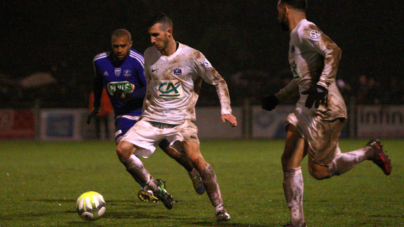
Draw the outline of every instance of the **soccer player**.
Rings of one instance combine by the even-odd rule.
[[[105,52],[97,55],[94,59],[95,78],[94,81],[94,109],[88,117],[88,125],[92,119],[100,110],[100,103],[103,87],[105,87],[115,113],[115,124],[116,128],[115,137],[115,142],[118,144],[124,134],[138,121],[142,111],[142,106],[146,91],[146,82],[144,74],[144,57],[139,53],[131,48],[132,44],[131,35],[126,29],[119,29],[114,31],[111,38],[112,52]],[[138,157],[133,155],[124,159],[119,155],[121,161],[131,175],[141,186],[144,190],[139,191],[138,196],[142,201],[151,202],[159,201],[153,193],[157,188],[150,189],[148,185],[149,179],[142,178],[145,175],[150,175]],[[163,140],[159,145],[163,150],[166,153],[180,164],[187,170],[192,181],[195,189],[198,194],[203,194],[205,190],[200,176],[198,172],[192,165],[188,158],[183,154],[169,147],[167,141]],[[153,180],[153,182],[162,184],[162,180]],[[143,172],[140,178],[138,171]]]
[[[341,153],[338,143],[338,139],[347,117],[346,108],[344,101],[336,85],[335,80],[341,54],[340,48],[312,22],[307,21],[305,12],[307,4],[305,0],[279,0],[277,6],[279,19],[282,29],[290,32],[289,61],[293,75],[293,80],[276,94],[265,97],[262,101],[262,108],[269,111],[275,108],[277,104],[300,93],[300,97],[293,112],[287,116],[287,132],[286,143],[282,159],[282,164],[284,175],[283,187],[286,199],[290,212],[290,226],[298,227],[306,226],[303,213],[303,178],[300,164],[303,158],[308,154],[309,173],[316,179],[320,180],[343,174],[365,160],[371,160],[383,170],[384,174],[389,175],[391,171],[391,165],[390,161],[383,151],[380,141],[375,139],[370,140],[363,148],[346,153]]]
[[[156,14],[148,23],[148,29],[153,46],[145,50],[145,67],[147,86],[146,96],[141,120],[135,126],[131,128],[118,145],[118,153],[123,161],[128,158],[134,153],[144,157],[149,157],[155,150],[156,144],[165,138],[170,142],[170,146],[182,148],[200,174],[207,193],[212,204],[215,208],[216,221],[226,221],[231,218],[224,206],[216,175],[211,166],[203,157],[200,150],[197,128],[193,122],[196,120],[195,111],[195,105],[197,101],[203,80],[208,83],[215,86],[221,103],[221,120],[224,122],[228,121],[232,127],[237,126],[236,118],[231,114],[230,99],[227,84],[202,53],[188,46],[175,41],[173,35],[173,22],[166,14]]]

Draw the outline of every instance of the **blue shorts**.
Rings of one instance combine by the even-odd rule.
[[[123,117],[116,120],[115,121],[115,142],[117,143],[120,138],[127,133],[127,132],[131,127],[135,125],[137,121],[135,120],[129,119]],[[159,147],[163,149],[169,146],[169,142],[165,139],[164,140],[160,142]]]
[[[115,142],[116,142],[134,125],[138,121],[126,118],[120,118],[116,120],[115,121]]]

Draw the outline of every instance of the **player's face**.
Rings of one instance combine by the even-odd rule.
[[[162,27],[160,23],[156,23],[151,27],[149,28],[149,32],[151,39],[151,43],[161,52],[165,52],[165,51],[167,48],[169,41],[169,34],[170,36],[168,29],[166,31],[162,30]]]
[[[286,7],[282,4],[280,0],[278,2],[277,8],[278,12],[278,19],[281,26],[282,30],[287,31],[289,31],[289,22],[287,18],[286,11]]]
[[[115,60],[122,61],[126,59],[126,58],[129,54],[130,49],[132,45],[132,41],[130,41],[128,36],[123,36],[125,37],[113,37],[112,40],[112,44],[113,56]]]

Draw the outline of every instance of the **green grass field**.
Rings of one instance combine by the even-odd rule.
[[[226,223],[215,223],[214,211],[206,194],[197,196],[185,170],[159,150],[148,159],[143,159],[146,167],[154,177],[166,180],[169,193],[173,196],[176,202],[172,210],[167,210],[162,203],[154,204],[140,202],[136,195],[140,187],[131,177],[116,157],[114,142],[50,142],[4,141],[0,143],[0,226],[197,226],[282,226],[290,220],[284,197],[282,185],[283,177],[280,160],[284,145],[284,140],[256,140],[252,141],[238,140],[221,140],[219,141],[201,141],[201,148],[205,158],[211,164],[217,175],[225,204],[233,220]],[[310,176],[307,169],[307,157],[303,165],[303,174],[305,182],[304,207],[307,226],[404,226],[404,169],[401,164],[404,160],[404,140],[382,140],[392,161],[393,168],[391,176],[385,176],[379,168],[369,161],[364,162],[346,174],[319,182]],[[107,204],[107,210],[102,218],[94,222],[85,222],[75,212],[75,203],[79,195],[90,190],[97,191],[103,195]],[[368,140],[340,140],[340,147],[344,153],[363,146]]]

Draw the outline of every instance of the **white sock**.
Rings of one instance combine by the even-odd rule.
[[[224,206],[223,203],[220,203],[219,205],[215,207],[215,213],[217,213],[223,210],[224,210]]]
[[[122,162],[126,168],[127,172],[129,172],[134,179],[140,183],[144,184],[148,184],[148,182],[153,178],[145,168],[143,164],[139,158],[134,155],[131,155],[130,157],[123,162]]]
[[[374,155],[374,151],[371,147],[367,146],[360,149],[346,153],[343,153],[337,157],[333,159],[333,160],[329,167],[329,176],[340,175],[348,171],[353,168],[362,161],[371,159]]]
[[[291,223],[295,226],[301,226],[305,223],[304,219],[303,206],[303,196],[304,186],[302,174],[301,167],[296,168],[284,168],[284,181],[283,183],[286,201],[290,211],[290,217]]]

